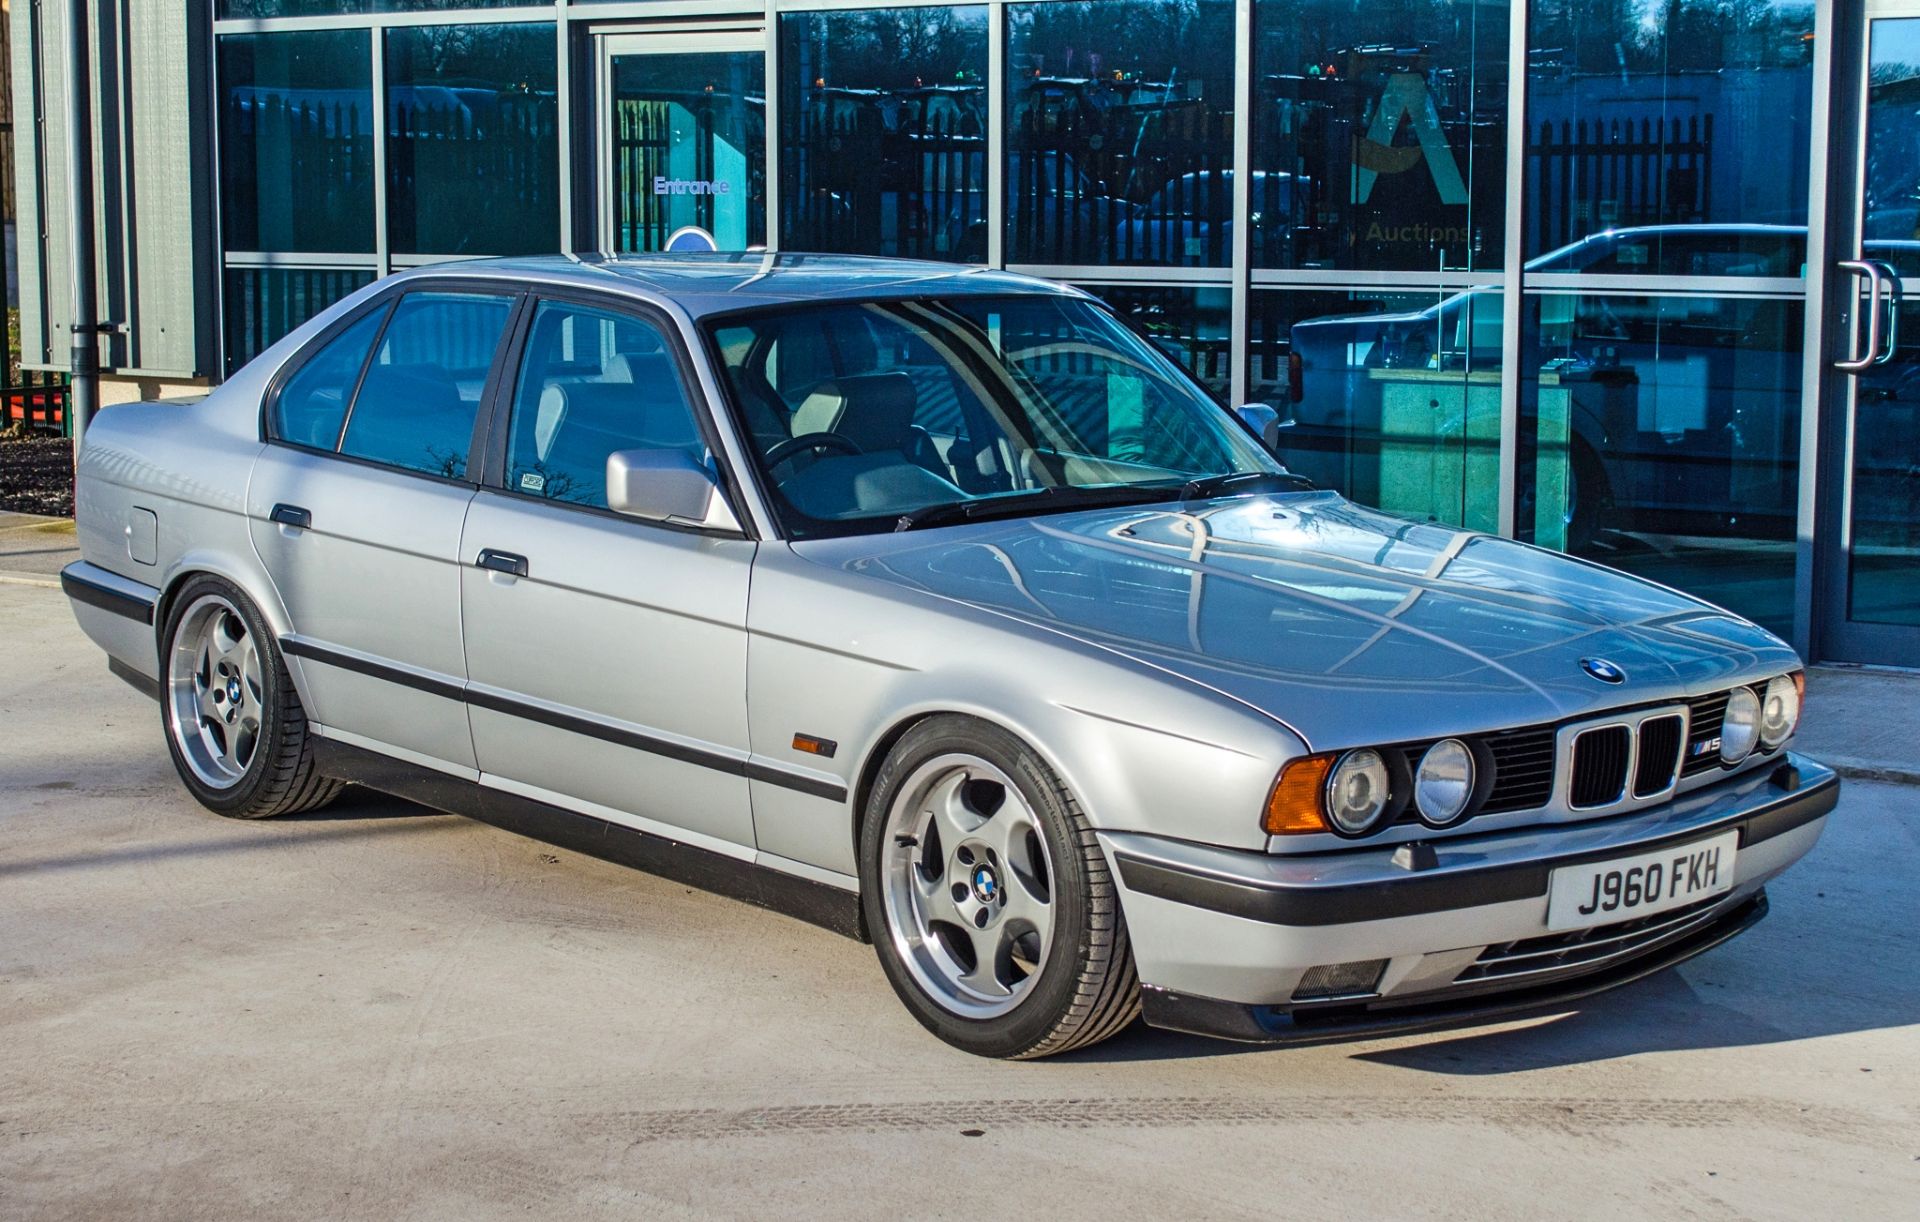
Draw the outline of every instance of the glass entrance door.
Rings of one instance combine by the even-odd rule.
[[[1833,660],[1920,667],[1920,3],[1893,5],[1870,4],[1865,53],[1858,193],[1845,203],[1847,230],[1855,235],[1833,282],[1849,306],[1838,359],[1845,416],[1831,438],[1843,457],[1840,503],[1827,552],[1839,562],[1826,564],[1826,623],[1820,651]]]
[[[597,70],[599,105],[600,247],[611,252],[657,251],[666,249],[740,251],[765,245],[767,217],[765,159],[765,36],[756,32],[611,34],[600,37]]]

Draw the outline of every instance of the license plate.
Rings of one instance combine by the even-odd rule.
[[[1639,855],[1557,869],[1551,874],[1548,921],[1550,931],[1577,929],[1649,916],[1729,891],[1733,885],[1738,833],[1730,831],[1714,838]]]

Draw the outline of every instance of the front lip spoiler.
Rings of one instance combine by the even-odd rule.
[[[1701,929],[1635,957],[1578,975],[1505,992],[1398,1002],[1386,1000],[1350,1005],[1299,1007],[1255,1005],[1186,995],[1153,986],[1143,986],[1143,1021],[1154,1027],[1246,1043],[1294,1046],[1344,1041],[1483,1024],[1506,1017],[1572,1003],[1657,973],[1716,947],[1745,931],[1768,915],[1769,902],[1763,889]]]
[[[1840,788],[1839,777],[1825,770],[1804,785],[1801,767],[1785,760],[1771,773],[1771,783],[1783,792],[1718,819],[1706,820],[1655,838],[1588,851],[1474,868],[1442,869],[1348,883],[1294,883],[1242,874],[1232,876],[1196,869],[1166,859],[1150,860],[1119,847],[1113,855],[1126,890],[1261,923],[1299,927],[1318,927],[1398,918],[1545,897],[1552,869],[1677,845],[1736,828],[1744,849],[1824,817],[1836,807]]]

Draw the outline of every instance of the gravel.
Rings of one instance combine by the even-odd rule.
[[[72,455],[70,442],[67,438],[29,434],[22,436],[0,436],[0,512],[18,512],[67,517],[73,514]]]

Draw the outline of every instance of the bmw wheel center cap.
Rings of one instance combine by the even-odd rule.
[[[970,883],[976,899],[983,904],[989,904],[995,901],[998,895],[997,877],[991,867],[984,863],[976,866],[971,875]]]

